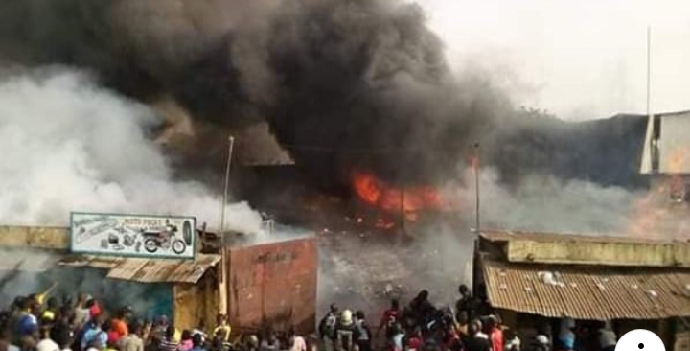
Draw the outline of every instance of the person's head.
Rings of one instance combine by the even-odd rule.
[[[469,321],[469,314],[465,311],[461,311],[458,315],[458,322],[463,325],[468,323]]]
[[[355,315],[358,321],[359,320],[363,320],[365,319],[365,315],[363,311],[359,310],[360,311],[357,311]]]
[[[225,314],[219,313],[217,316],[217,321],[218,325],[225,325],[227,322],[227,318]]]
[[[475,335],[479,333],[482,329],[482,322],[478,319],[473,319],[469,326],[469,333],[474,336]]]
[[[55,342],[59,345],[60,349],[65,349],[70,348],[74,341],[74,333],[71,329],[67,328],[61,328],[55,332]]]
[[[190,330],[183,330],[181,336],[181,340],[185,341],[188,340],[192,339],[192,334]]]
[[[601,328],[606,330],[610,330],[612,329],[611,322],[612,321],[607,320],[602,323],[602,327]]]
[[[266,341],[269,344],[274,344],[272,343],[276,340],[274,332],[271,327],[266,327],[263,331],[262,339]]]
[[[139,336],[142,336],[143,332],[143,324],[139,321],[134,321],[129,327],[129,333],[132,334]]]
[[[22,305],[21,309],[24,311],[32,312],[35,305],[35,299],[29,297],[22,300]]]
[[[426,301],[428,298],[428,292],[427,290],[423,290],[418,294],[417,299],[420,301]]]
[[[96,301],[95,300],[91,298],[86,301],[84,305],[85,308],[89,308],[89,309],[93,307],[96,303]]]
[[[203,336],[200,334],[196,334],[192,337],[192,341],[195,348],[199,348],[203,347],[204,339],[203,341]]]
[[[497,319],[495,315],[491,315],[486,318],[486,329],[488,330],[492,330],[497,327]]]
[[[46,303],[47,309],[53,311],[57,311],[59,307],[59,303],[57,298],[53,297],[50,297],[47,301]]]
[[[330,312],[336,314],[338,312],[338,308],[335,304],[331,304],[330,307]]]
[[[257,336],[255,335],[249,335],[246,340],[246,343],[249,348],[254,349],[258,348],[259,344],[259,340]]]
[[[63,294],[62,297],[62,301],[61,305],[64,307],[73,308],[74,306],[74,302],[72,296],[71,296],[68,294]]]
[[[403,333],[403,329],[401,324],[400,323],[396,323],[392,326],[391,330],[393,335],[399,335]]]
[[[430,339],[425,342],[423,346],[423,351],[436,351],[440,350],[440,349],[439,345],[434,342],[433,339]]]
[[[82,292],[83,293],[79,293],[77,301],[77,304],[80,306],[84,306],[87,300],[87,294]]]
[[[461,284],[458,289],[460,294],[463,296],[468,296],[470,292],[467,286],[463,284]]]
[[[400,307],[400,303],[398,299],[392,299],[391,302],[391,309],[396,310],[398,310]]]
[[[27,299],[23,296],[16,296],[13,301],[12,307],[16,310],[19,310],[24,308],[25,299]]]
[[[541,322],[539,328],[539,333],[546,336],[551,336],[552,334],[552,329],[551,325],[548,320],[545,320]]]
[[[165,315],[161,315],[156,319],[156,323],[155,324],[159,326],[168,326],[169,322],[168,317]]]
[[[129,306],[126,306],[122,308],[121,308],[117,316],[120,319],[125,320],[129,320],[132,316],[133,309]]]
[[[166,329],[165,333],[165,337],[169,340],[173,339],[175,335],[175,330],[173,326],[168,326]]]
[[[345,310],[341,313],[340,318],[340,323],[345,326],[347,326],[351,325],[353,321],[353,317],[352,312],[348,310]]]

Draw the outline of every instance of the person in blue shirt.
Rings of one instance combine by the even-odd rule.
[[[22,304],[22,308],[17,319],[17,323],[15,329],[17,334],[16,336],[20,338],[34,337],[38,330],[38,326],[37,319],[34,313],[34,309],[35,305],[32,299],[25,299]]]
[[[84,331],[81,341],[81,349],[86,350],[90,345],[94,344],[98,344],[103,346],[107,345],[107,334],[102,327],[104,322],[104,318],[102,314],[91,321]]]

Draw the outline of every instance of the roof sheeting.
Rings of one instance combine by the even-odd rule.
[[[198,254],[195,260],[179,260],[135,258],[88,256],[70,256],[63,258],[60,262],[61,266],[83,267],[104,268],[109,269],[108,278],[125,280],[146,283],[196,283],[208,269],[217,265],[220,260],[220,255]]]
[[[676,268],[664,268],[650,269],[558,266],[554,271],[554,266],[505,264],[494,262],[483,262],[483,274],[490,303],[496,308],[551,317],[568,317],[587,320],[638,319],[655,319],[690,315],[690,271]],[[555,278],[555,284],[546,282],[539,274],[549,271]]]

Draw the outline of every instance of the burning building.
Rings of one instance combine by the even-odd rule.
[[[649,116],[640,170],[641,174],[653,177],[654,181],[653,188],[662,187],[666,189],[671,199],[678,201],[690,201],[690,139],[688,135],[690,131],[690,110],[676,112],[656,114]]]

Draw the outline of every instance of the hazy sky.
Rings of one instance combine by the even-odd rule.
[[[449,58],[456,68],[477,64],[494,72],[499,81],[511,90],[517,103],[546,109],[568,119],[585,119],[606,117],[618,112],[646,112],[647,25],[652,26],[652,109],[659,112],[690,108],[690,1],[676,0],[474,0],[417,0],[427,10],[430,26],[446,41]]]

